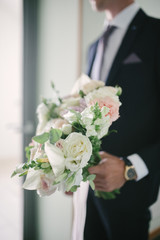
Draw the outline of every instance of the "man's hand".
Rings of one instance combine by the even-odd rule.
[[[120,158],[105,152],[100,152],[101,159],[102,159],[99,165],[89,168],[88,170],[90,174],[96,174],[96,177],[94,181],[95,185],[95,189],[100,191],[109,192],[114,191],[112,190],[118,189],[122,187],[126,181],[124,177],[125,163]]]

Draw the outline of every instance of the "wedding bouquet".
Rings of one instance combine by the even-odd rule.
[[[98,164],[101,160],[99,153],[101,146],[101,139],[110,133],[109,129],[113,122],[119,118],[119,108],[121,104],[119,97],[121,93],[121,88],[105,86],[103,82],[92,80],[87,76],[82,74],[75,84],[69,96],[62,98],[57,96],[57,100],[49,99],[44,99],[37,108],[38,123],[35,136],[33,137],[31,142],[26,148],[26,156],[28,160],[24,164],[18,165],[12,175],[13,176],[17,175],[22,176],[27,175],[23,185],[23,189],[36,190],[39,196],[45,196],[53,194],[57,190],[65,192],[68,191],[75,192],[82,181],[88,181],[94,191],[94,179],[96,176],[88,173],[88,168]],[[95,191],[96,196],[107,198],[114,198],[118,190],[116,190],[110,193]],[[52,86],[55,91],[54,85],[52,82]]]

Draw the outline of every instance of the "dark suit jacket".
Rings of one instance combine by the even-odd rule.
[[[105,202],[110,209],[114,208],[118,211],[129,211],[142,210],[147,208],[156,201],[160,182],[160,20],[148,16],[140,9],[130,25],[112,65],[106,85],[110,85],[112,86],[119,85],[122,89],[122,94],[120,98],[122,105],[120,108],[120,118],[112,125],[111,129],[116,129],[119,133],[112,133],[103,140],[102,149],[112,154],[123,157],[136,153],[143,159],[149,170],[149,174],[138,182],[131,181],[126,183],[121,189],[121,194],[114,200],[110,200]],[[97,40],[89,49],[89,62],[88,75],[90,76],[98,42]],[[97,200],[101,205],[101,200]]]

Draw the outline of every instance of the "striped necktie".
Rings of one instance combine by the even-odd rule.
[[[102,45],[103,51],[102,51],[100,64],[99,71],[99,79],[101,80],[103,79],[102,75],[104,71],[105,73],[104,59],[105,51],[107,46],[108,40],[109,38],[116,28],[117,27],[113,26],[109,25],[106,30],[103,34],[100,40],[101,42],[102,40]]]
[[[95,57],[93,65],[91,74],[91,78],[97,80],[102,80],[101,77],[102,71],[103,73],[103,67],[104,69],[103,63],[105,51],[107,44],[109,38],[111,34],[116,28],[117,27],[109,25],[105,31],[99,39],[96,55],[96,57]]]

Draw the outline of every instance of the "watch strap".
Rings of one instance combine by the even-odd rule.
[[[122,158],[125,163],[125,165],[129,166],[133,166],[133,165],[130,160],[126,157],[124,157]]]

